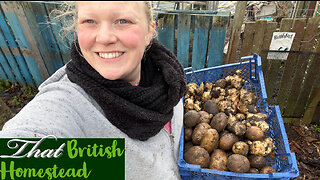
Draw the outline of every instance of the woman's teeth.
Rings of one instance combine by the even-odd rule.
[[[122,52],[115,52],[111,53],[99,53],[99,56],[106,59],[115,58],[120,56],[124,53]]]

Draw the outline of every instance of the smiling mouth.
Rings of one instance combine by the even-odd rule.
[[[98,54],[101,58],[108,59],[116,58],[122,55],[123,54],[125,53],[123,52],[114,52],[110,53],[98,53]]]

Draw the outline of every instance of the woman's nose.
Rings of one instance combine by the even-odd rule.
[[[117,37],[116,36],[115,31],[112,27],[112,25],[106,24],[102,24],[99,28],[96,35],[96,42],[103,44],[107,44],[114,43],[117,41]]]

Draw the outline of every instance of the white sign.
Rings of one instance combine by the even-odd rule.
[[[294,38],[295,37],[295,33],[293,32],[274,32],[273,35],[269,50],[281,51],[285,51],[283,52],[269,52],[267,58],[268,59],[275,59],[286,60],[288,56],[289,53],[283,53],[286,51],[290,51],[291,46]]]

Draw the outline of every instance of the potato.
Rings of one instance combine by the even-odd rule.
[[[231,133],[229,131],[225,129],[225,130],[219,133],[219,137],[221,137],[228,133]]]
[[[231,149],[234,143],[238,142],[238,138],[235,134],[231,133],[228,133],[226,134],[220,138],[219,147],[224,150],[226,151]]]
[[[217,105],[218,109],[222,112],[228,113],[226,112],[228,112],[228,108],[230,108],[232,104],[232,102],[227,100],[222,100],[218,102]]]
[[[259,170],[256,168],[250,168],[248,172],[249,173],[255,174],[259,174]]]
[[[188,84],[187,85],[187,92],[186,93],[193,95],[195,95],[197,90],[199,86],[195,83],[190,83]]]
[[[216,104],[213,100],[209,100],[205,102],[203,106],[203,110],[211,114],[216,115],[219,111],[219,110]]]
[[[251,121],[251,125],[256,126],[257,126],[264,132],[268,132],[269,128],[269,126],[267,122],[265,121]]]
[[[211,92],[207,91],[203,92],[201,99],[202,102],[206,102],[207,101],[210,99],[211,99]]]
[[[184,143],[184,147],[183,151],[184,153],[188,151],[192,146],[193,148],[193,145],[191,141],[186,142]]]
[[[200,123],[204,122],[209,124],[211,119],[212,119],[213,115],[208,113],[209,112],[204,111],[200,111],[198,112],[200,115],[200,122],[198,123]]]
[[[215,98],[216,99],[220,97],[221,92],[221,88],[219,87],[220,88],[214,87],[212,90],[212,98]]]
[[[208,151],[208,153],[210,153],[215,149],[217,148],[218,143],[219,139],[219,135],[217,131],[214,129],[208,129],[204,135],[203,136],[201,140],[200,145],[202,147]]]
[[[213,87],[213,83],[212,83],[208,81],[206,81],[205,84],[205,91],[207,92],[211,92]]]
[[[259,127],[255,126],[250,126],[252,127],[248,127],[246,133],[246,137],[252,141],[257,141],[263,139],[265,137],[264,134],[264,133]]]
[[[212,118],[210,125],[210,126],[215,129],[219,132],[222,132],[225,128],[227,125],[228,120],[228,116],[223,112],[221,112],[217,114]]]
[[[217,80],[214,84],[215,87],[219,87],[224,89],[226,87],[227,83],[228,82],[224,79],[221,79]]]
[[[211,126],[207,123],[198,123],[200,124],[196,125],[195,129],[193,130],[192,137],[192,143],[195,145],[200,145],[200,142],[203,136],[209,128],[210,130],[211,128]]]
[[[238,122],[236,118],[236,117],[231,114],[230,113],[228,119],[227,124],[227,128],[230,132],[232,126],[237,122]]]
[[[246,119],[245,115],[241,113],[237,113],[235,116],[238,121],[242,121]]]
[[[235,134],[235,135],[240,136],[241,136],[245,134],[247,129],[246,130],[246,125],[241,122],[237,122],[235,123],[231,126],[229,130]]]
[[[232,155],[228,157],[227,162],[227,167],[230,171],[239,173],[243,173],[248,172],[250,168],[250,164],[248,158],[244,156],[239,154],[232,154]]]
[[[186,114],[185,112],[184,119],[184,124],[186,128],[191,128],[198,124],[200,121],[200,114],[195,110],[192,110],[188,111]]]
[[[247,105],[248,104],[244,104],[246,103],[242,100],[240,100],[237,105],[237,109],[240,113],[248,115],[246,114],[249,114],[249,111]]]
[[[215,149],[212,153],[210,158],[209,169],[219,170],[223,171],[227,171],[228,170],[227,167],[227,155],[223,150],[219,149]]]
[[[209,153],[203,148],[199,146],[193,146],[184,154],[184,158],[187,163],[191,164],[200,165],[202,169],[203,168],[207,168],[209,166],[210,158]]]
[[[184,128],[184,137],[185,141],[190,141],[192,138],[192,128]]]
[[[265,166],[265,167],[261,169],[260,173],[262,174],[266,174],[275,173],[277,172],[273,167],[269,166]]]
[[[260,169],[266,166],[266,162],[267,162],[265,158],[266,157],[264,157],[261,155],[250,155],[249,154],[248,159],[250,163],[251,167],[255,168]]]
[[[274,151],[275,147],[274,142],[273,144],[272,139],[273,138],[267,138],[263,141],[257,141],[249,142],[250,153],[256,155],[268,156],[270,154]],[[270,139],[271,139],[271,140],[267,140]]]
[[[248,112],[251,113],[255,113],[253,114],[258,113],[258,111],[257,107],[253,104],[248,104],[250,105],[247,105]]]
[[[200,97],[201,97],[203,93],[205,88],[204,83],[203,81],[198,88],[196,90],[197,96]]]
[[[232,76],[228,76],[225,78],[227,82],[227,84],[228,84],[232,85],[229,87],[233,88],[233,87],[239,90],[240,90],[244,83],[244,79],[243,79],[239,76],[235,74]]]
[[[245,102],[246,105],[251,104],[256,104],[257,102],[257,98],[254,93],[251,92],[245,89],[241,89],[240,92],[240,100],[244,102]]]
[[[197,99],[194,103],[194,110],[199,111],[201,111],[201,106],[202,102],[198,100]]]
[[[266,121],[268,117],[268,115],[264,113],[260,113],[254,114],[250,113],[247,115],[247,119],[250,121]]]
[[[184,103],[184,108],[185,112],[187,112],[194,109],[194,100],[190,98],[185,98]]]
[[[249,152],[249,148],[248,144],[242,141],[237,141],[239,142],[234,143],[232,147],[232,152],[236,154],[240,154],[246,156],[247,156],[248,152]]]

